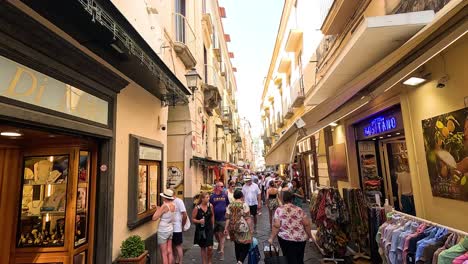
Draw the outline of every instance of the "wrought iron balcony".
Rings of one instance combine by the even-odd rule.
[[[225,106],[220,110],[222,110],[221,113],[222,111],[221,119],[223,123],[223,125],[232,125],[232,117],[233,117],[231,109],[229,106]]]
[[[173,13],[174,31],[174,49],[177,55],[188,69],[194,67],[197,63],[195,58],[197,57],[196,40],[196,36],[193,29],[188,22],[185,16],[179,13]]]
[[[291,95],[292,107],[293,107],[297,108],[302,106],[304,104],[305,96],[304,89],[303,78],[302,76],[297,79],[292,87],[291,91]]]

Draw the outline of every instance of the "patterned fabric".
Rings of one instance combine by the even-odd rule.
[[[363,193],[361,189],[348,189],[344,188],[343,191],[343,196],[346,207],[349,213],[351,226],[350,224],[348,230],[351,241],[359,248],[361,252],[366,252],[368,255],[369,247],[369,239],[368,210],[368,205]]]
[[[275,194],[275,197],[273,198],[268,198],[268,203],[267,203],[269,210],[275,211],[278,208],[279,204],[278,199]]]
[[[252,235],[249,229],[247,232],[241,232],[239,225],[244,222],[246,218],[250,217],[250,213],[249,206],[244,203],[235,201],[229,205],[226,211],[226,218],[230,220],[228,229],[230,237],[230,239],[239,243],[251,243]]]
[[[299,242],[306,241],[308,237],[303,225],[302,221],[306,216],[302,209],[292,204],[287,203],[277,208],[274,214],[274,220],[279,220],[281,224],[279,231],[278,236],[285,240]]]
[[[326,189],[320,189],[319,193],[311,211],[312,219],[317,226],[317,243],[324,251],[328,255],[343,256],[346,252],[348,240],[347,231],[347,227],[349,223],[349,215],[345,205],[337,189],[333,188],[328,188]]]

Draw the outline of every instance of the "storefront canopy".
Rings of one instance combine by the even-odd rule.
[[[295,153],[296,146],[298,138],[297,128],[292,128],[293,132],[289,132],[290,135],[285,134],[281,139],[281,140],[276,143],[265,156],[266,165],[274,165],[292,163]]]

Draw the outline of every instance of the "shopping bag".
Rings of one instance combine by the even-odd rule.
[[[183,228],[183,231],[187,231],[189,230],[191,226],[191,222],[190,221],[188,216],[185,224]]]
[[[251,247],[250,251],[249,249],[248,260],[248,264],[257,264],[259,263],[261,259],[261,255],[259,250],[258,245],[253,246],[255,247]]]
[[[263,250],[265,258],[279,256],[279,246],[275,243],[271,244],[267,241],[263,243]]]

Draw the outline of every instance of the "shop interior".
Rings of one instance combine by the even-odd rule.
[[[16,263],[32,263],[44,261],[66,263],[86,263],[86,259],[91,258],[92,254],[94,213],[95,187],[97,156],[97,142],[91,138],[47,131],[7,124],[0,124],[0,172],[0,187],[3,197],[9,197],[1,201],[3,223],[13,227],[10,232],[1,232],[0,239],[3,247],[10,248]]]

